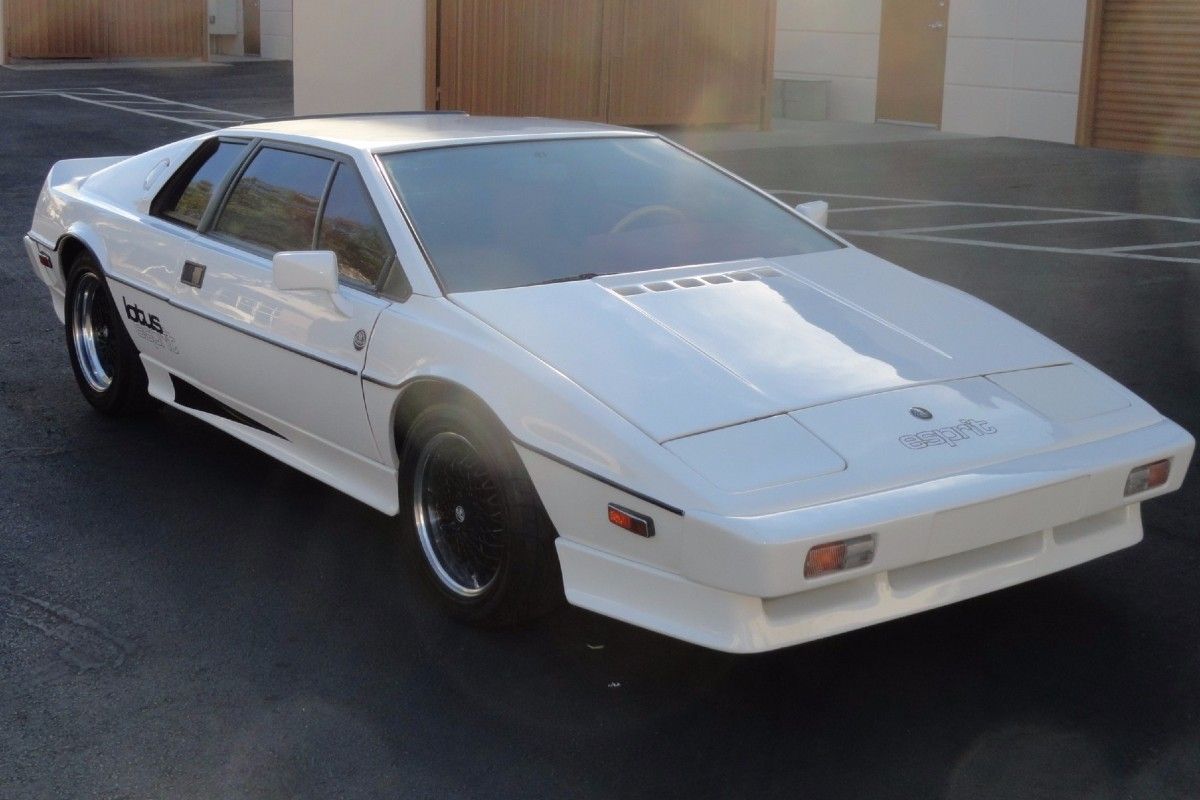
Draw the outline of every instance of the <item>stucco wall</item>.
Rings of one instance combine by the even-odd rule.
[[[1074,140],[1087,0],[949,0],[950,9],[942,128],[947,131],[1070,142]],[[779,0],[775,74],[781,78],[818,78],[831,80],[829,107],[831,119],[874,121],[882,0]]]
[[[881,11],[881,0],[778,0],[775,75],[780,78],[827,79],[831,81],[828,110],[831,119],[874,122],[875,110]]]
[[[291,60],[293,51],[292,44],[292,0],[260,0],[259,12],[260,20],[260,56],[265,59]],[[232,55],[239,56],[244,54],[244,38],[245,24],[243,3],[239,2],[235,4],[237,11],[237,27],[239,32],[235,35],[210,36],[210,52],[215,55]]]
[[[298,115],[306,114],[380,110],[416,110],[424,107],[425,24],[425,0],[390,0],[374,3],[343,4],[320,0],[294,0],[292,18],[295,98],[295,110]]]
[[[291,59],[293,54],[292,39],[292,0],[260,0],[260,35],[261,57],[268,59]]]
[[[948,131],[1074,142],[1078,104],[1087,1],[1081,0],[951,0],[943,117],[943,129]]]

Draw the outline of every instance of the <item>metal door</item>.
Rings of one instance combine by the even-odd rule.
[[[261,15],[260,0],[243,0],[243,54],[248,55],[261,55]]]
[[[947,0],[883,0],[877,90],[876,119],[880,121],[941,127],[949,12]]]

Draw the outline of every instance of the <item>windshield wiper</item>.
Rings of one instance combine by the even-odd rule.
[[[585,272],[577,275],[566,276],[549,279],[531,284],[531,286],[545,285],[549,284],[589,280],[605,275],[612,274],[609,273]]]

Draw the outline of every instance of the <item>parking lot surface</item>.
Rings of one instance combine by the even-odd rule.
[[[0,798],[426,797],[481,798],[792,797],[915,798],[1194,798],[1200,795],[1200,481],[1144,508],[1146,540],[1136,547],[1027,585],[824,641],[750,658],[716,654],[570,608],[524,630],[483,633],[442,619],[394,548],[392,521],[180,413],[168,410],[135,422],[101,419],[78,396],[48,296],[26,263],[20,240],[48,166],[62,158],[132,153],[241,118],[289,113],[291,83],[286,64],[242,64],[208,69],[0,73],[0,288],[7,306],[0,326]],[[1085,357],[1194,433],[1200,429],[1200,162],[1003,139],[955,139],[854,145],[720,150],[712,158],[790,201],[829,198],[832,227],[869,251],[986,299]]]

